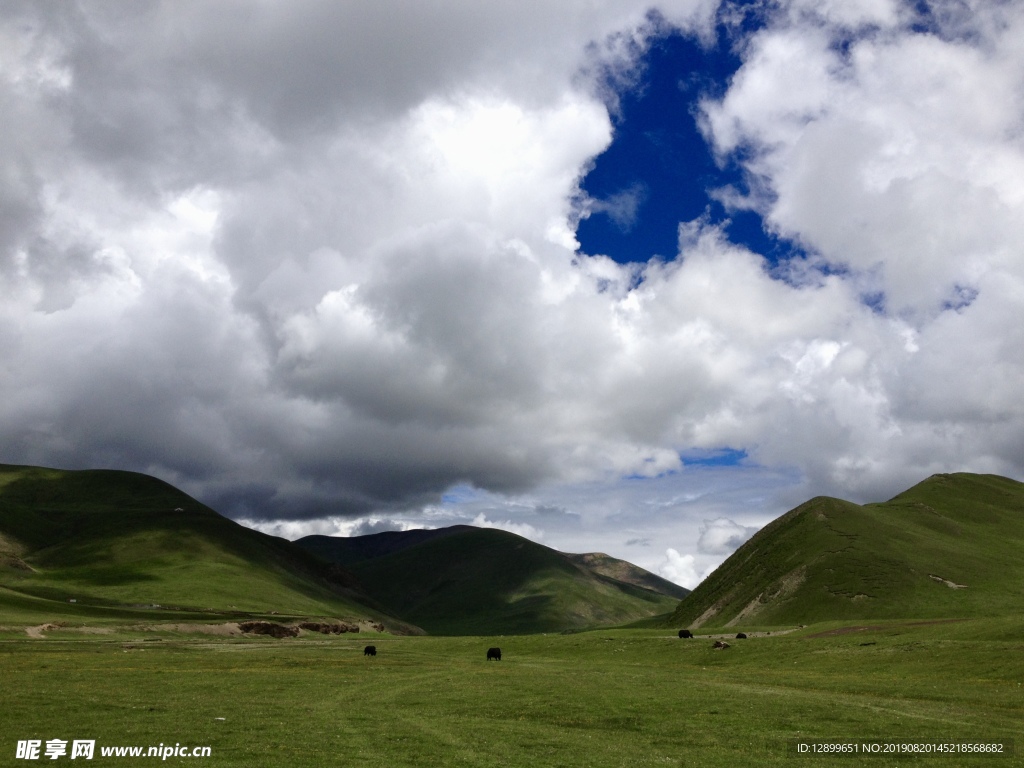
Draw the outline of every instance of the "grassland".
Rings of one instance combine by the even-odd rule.
[[[881,621],[864,630],[832,622],[784,634],[778,626],[717,652],[708,637],[682,641],[666,630],[604,630],[577,634],[473,637],[313,636],[290,639],[218,639],[120,627],[108,635],[88,635],[68,627],[32,641],[21,631],[0,632],[0,675],[5,703],[0,711],[0,765],[13,765],[17,739],[96,739],[99,745],[209,744],[213,755],[201,764],[221,766],[586,766],[894,766],[1020,765],[1020,759],[966,758],[798,758],[789,750],[792,739],[880,739],[906,743],[1021,739],[1024,719],[1024,616],[930,624]],[[484,661],[490,644],[503,648],[501,663]],[[363,658],[362,646],[371,640],[379,649],[376,658]],[[168,765],[198,762],[171,758]]]

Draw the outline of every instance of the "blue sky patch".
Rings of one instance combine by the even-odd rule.
[[[474,500],[479,497],[480,492],[472,486],[467,484],[459,484],[448,489],[442,496],[441,500],[442,504],[448,504],[453,505],[463,503]]]
[[[640,65],[640,78],[618,89],[615,131],[612,144],[598,157],[580,185],[589,215],[580,221],[576,233],[582,253],[605,255],[620,263],[645,262],[654,257],[672,261],[678,254],[678,224],[706,216],[709,224],[722,226],[730,240],[766,257],[771,265],[802,253],[798,246],[769,232],[760,213],[747,210],[727,211],[713,192],[728,186],[743,195],[749,194],[749,184],[740,157],[729,157],[720,165],[697,125],[700,99],[721,97],[742,61],[734,49],[734,37],[747,34],[764,23],[758,16],[746,13],[741,22],[720,23],[714,47],[705,47],[697,38],[674,31],[655,37]]]
[[[681,456],[684,466],[721,467],[739,466],[746,461],[748,457],[747,451],[740,449],[724,448],[719,450],[700,454],[689,454]]]

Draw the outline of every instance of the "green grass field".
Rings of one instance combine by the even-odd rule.
[[[403,637],[369,634],[279,640],[216,638],[118,628],[112,634],[92,635],[66,628],[29,640],[23,630],[0,631],[0,670],[4,701],[0,714],[0,765],[31,764],[14,758],[18,739],[97,739],[97,747],[183,743],[213,748],[208,759],[169,758],[165,763],[225,766],[687,766],[1016,765],[1022,758],[801,758],[792,753],[791,739],[866,739],[932,743],[1016,740],[1024,750],[1024,616],[940,623],[872,622],[874,628],[853,630],[840,624],[814,625],[795,632],[736,640],[724,651],[711,650],[712,639],[680,640],[667,630],[607,630],[568,635],[528,635],[509,637]],[[503,648],[502,662],[486,662],[484,651],[493,644]],[[96,751],[96,762],[133,764],[133,759],[103,758]],[[374,643],[379,655],[364,659],[362,647]]]

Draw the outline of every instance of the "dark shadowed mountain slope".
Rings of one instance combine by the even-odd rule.
[[[370,595],[390,611],[434,634],[508,634],[561,631],[601,625],[619,624],[669,611],[676,605],[679,586],[666,586],[654,575],[604,555],[582,556],[565,554],[504,531],[463,526],[431,532],[407,532],[396,536],[429,533],[407,546],[394,546],[397,537],[391,536],[392,552],[354,562],[352,552],[366,544],[338,539],[338,550]],[[318,554],[329,556],[324,541],[314,541]],[[370,539],[375,547],[382,533],[356,539]],[[309,539],[297,541],[305,546]]]
[[[438,529],[417,529],[406,531],[389,531],[359,536],[344,537],[313,535],[296,540],[296,544],[326,560],[345,566],[393,553],[424,542],[469,530],[474,530],[472,526],[459,525]]]
[[[680,627],[789,624],[833,620],[887,618],[938,618],[995,615],[1020,611],[1024,601],[1024,484],[998,476],[960,473],[934,476],[886,502],[860,505],[828,497],[814,498],[780,517],[753,536],[677,606],[669,625]]]

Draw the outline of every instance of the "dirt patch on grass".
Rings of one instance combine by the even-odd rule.
[[[736,615],[733,619],[726,623],[726,626],[735,626],[749,620],[757,614],[766,605],[767,601],[761,601],[765,593],[760,593]]]
[[[81,626],[68,626],[62,623],[47,623],[43,624],[24,628],[25,633],[31,638],[40,639],[45,637],[45,633],[54,631],[69,632],[73,632],[83,634],[94,634],[99,635],[112,634],[115,630],[109,627]]]
[[[216,624],[189,623],[167,624],[159,624],[142,627],[143,631],[160,632],[175,632],[185,634],[197,634],[221,636],[236,636],[242,634],[238,624],[233,622]]]
[[[274,622],[258,621],[239,622],[238,628],[243,632],[247,634],[262,635],[268,635],[275,638],[280,639],[287,637],[298,637],[300,629],[297,626],[285,625]]]
[[[56,624],[48,623],[25,628],[25,632],[30,638],[41,639],[45,637],[44,633],[46,632],[55,630],[60,628],[60,626]]]
[[[952,581],[936,575],[930,574],[929,576],[931,579],[944,584],[948,587],[952,589],[964,589],[969,587],[966,585],[958,584]]]
[[[382,623],[369,620],[361,620],[356,622],[360,631],[367,632],[374,632],[381,633],[386,631],[385,625]]]
[[[306,621],[298,624],[299,629],[308,632],[318,633],[328,635],[336,635],[348,633],[356,633],[360,632],[360,625],[337,621],[320,622],[314,621]]]
[[[108,627],[79,626],[77,627],[59,627],[63,631],[68,631],[86,634],[104,635],[113,633],[115,629]]]
[[[151,625],[141,628],[145,631],[158,631],[221,636],[242,636],[248,634],[269,634],[276,637],[275,631],[292,636],[298,635],[300,629],[308,633],[335,634],[366,632],[382,632],[386,630],[383,624],[366,620],[357,622],[332,621],[328,622],[303,622],[296,624],[281,624],[273,622],[252,621],[248,622],[231,622],[215,624],[187,623]]]
[[[203,634],[223,636],[238,635],[240,632],[236,623],[214,624],[167,624],[122,626],[117,628],[109,627],[85,626],[68,626],[58,623],[49,623],[24,628],[26,633],[30,638],[40,639],[46,637],[45,633],[56,631],[98,635],[107,635],[120,631],[143,632],[178,632],[186,634]]]
[[[776,605],[790,596],[802,585],[806,578],[806,567],[802,566],[784,576],[773,585],[767,594],[763,592],[756,597],[739,612],[734,618],[727,622],[725,626],[732,627],[749,622],[766,608]]]

